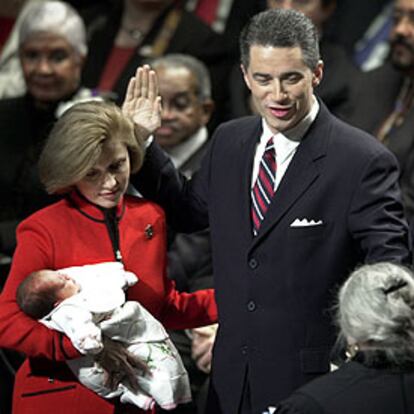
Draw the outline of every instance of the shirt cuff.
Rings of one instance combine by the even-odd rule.
[[[154,139],[154,135],[152,135],[154,134],[150,135],[148,139],[145,142],[145,149],[146,149],[153,143]]]

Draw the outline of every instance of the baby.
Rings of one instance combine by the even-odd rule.
[[[191,401],[191,395],[188,376],[180,357],[162,325],[141,305],[134,301],[126,301],[124,290],[136,283],[138,279],[133,273],[125,271],[122,264],[116,261],[68,268],[56,271],[42,270],[30,274],[20,285],[17,291],[17,302],[22,311],[49,327],[64,333],[70,338],[73,344],[85,357],[66,361],[81,383],[105,398],[120,397],[121,402],[133,404],[145,410],[152,408],[156,402],[163,409],[173,409],[180,403]],[[100,354],[106,344],[104,337],[123,344],[129,352],[143,362],[143,369],[135,369],[138,392],[130,381],[124,379],[113,388],[107,385],[112,380],[99,362]]]

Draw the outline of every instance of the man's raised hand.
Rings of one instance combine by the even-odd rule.
[[[122,108],[123,113],[133,121],[137,131],[143,139],[147,139],[161,124],[161,98],[158,94],[158,83],[156,73],[147,64],[141,67],[138,67],[134,77],[132,77],[128,85],[125,99]]]

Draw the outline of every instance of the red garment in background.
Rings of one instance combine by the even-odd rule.
[[[4,45],[6,42],[13,27],[15,22],[15,18],[5,17],[0,17],[0,51],[2,50]]]
[[[214,21],[216,17],[219,3],[219,0],[199,0],[196,7],[195,12],[196,15],[205,22],[209,25],[211,25]]]
[[[98,90],[103,91],[112,91],[121,73],[122,73],[130,59],[136,48],[131,48],[113,47],[107,61],[98,85]]]

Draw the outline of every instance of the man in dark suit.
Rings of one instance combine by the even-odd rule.
[[[395,0],[393,26],[390,35],[390,53],[389,60],[381,67],[373,71],[365,73],[360,80],[357,98],[353,106],[354,110],[348,120],[352,124],[373,134],[381,141],[395,154],[400,166],[400,183],[407,217],[413,229],[414,207],[414,54],[414,22],[412,18],[414,11],[414,0]]]
[[[244,76],[261,114],[225,123],[217,129],[199,172],[189,182],[177,173],[166,155],[154,144],[149,144],[143,169],[132,179],[142,193],[164,205],[171,224],[183,231],[192,231],[210,225],[212,242],[214,278],[219,315],[219,328],[214,349],[208,413],[261,413],[270,405],[286,397],[298,386],[329,370],[329,354],[336,335],[329,310],[335,289],[356,265],[366,262],[391,261],[409,264],[408,229],[403,214],[398,183],[398,166],[393,155],[369,135],[345,124],[330,114],[322,102],[315,98],[313,91],[322,78],[323,68],[319,55],[317,32],[310,20],[297,11],[276,9],[263,12],[253,17],[241,34],[241,57]],[[263,215],[265,219],[259,220],[256,214]],[[263,197],[271,201],[268,207]],[[262,182],[262,190],[256,188]]]
[[[167,54],[151,61],[151,66],[157,74],[160,95],[162,99],[161,126],[154,133],[154,139],[169,156],[175,167],[189,179],[199,167],[208,145],[208,132],[206,126],[215,107],[211,95],[211,82],[208,70],[204,63],[192,56],[184,54]],[[169,278],[174,279],[178,290],[188,292],[213,287],[210,238],[208,228],[191,234],[169,232],[168,263],[167,269]],[[184,364],[189,374],[194,406],[190,407],[179,406],[173,413],[204,413],[210,358],[208,343],[215,341],[215,325],[190,332],[178,331],[169,331],[170,335],[181,355]],[[192,358],[192,348],[193,342],[190,337],[195,339],[194,348],[197,343],[197,358]],[[205,339],[199,346],[199,338]],[[205,358],[207,366],[201,364]]]

